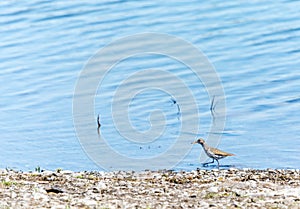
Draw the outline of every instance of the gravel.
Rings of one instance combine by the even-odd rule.
[[[270,169],[264,170],[242,169],[230,169],[228,170],[197,170],[188,172],[159,171],[130,172],[126,171],[110,172],[78,172],[66,171],[54,172],[50,171],[38,172],[25,172],[10,170],[0,170],[0,209],[5,208],[118,208],[293,208],[297,209],[300,208],[300,170],[278,170]]]

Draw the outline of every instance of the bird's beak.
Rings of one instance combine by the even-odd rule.
[[[195,141],[190,144],[197,144],[197,141]]]

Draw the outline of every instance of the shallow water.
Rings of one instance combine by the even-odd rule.
[[[179,37],[191,43],[205,54],[214,66],[222,82],[226,99],[226,122],[219,148],[237,155],[220,161],[225,167],[274,168],[299,168],[300,130],[300,72],[298,68],[300,64],[300,26],[299,11],[300,1],[254,1],[247,3],[243,1],[227,2],[212,1],[208,2],[193,1],[189,2],[170,1],[163,3],[156,1],[92,1],[84,3],[80,1],[63,1],[57,2],[36,0],[28,2],[1,1],[0,20],[1,29],[0,80],[1,84],[0,95],[0,135],[1,139],[0,154],[0,168],[8,167],[25,170],[33,170],[37,165],[45,169],[96,170],[102,169],[87,156],[75,131],[73,120],[73,100],[74,90],[81,71],[87,62],[99,49],[120,38],[142,32],[153,32],[169,34]],[[94,132],[85,134],[97,137],[96,122],[97,113],[101,114],[101,135],[99,140],[105,139],[113,149],[121,155],[133,158],[132,163],[137,159],[144,159],[159,155],[167,151],[181,133],[182,117],[189,121],[198,120],[199,129],[197,133],[191,132],[183,133],[188,144],[198,137],[207,138],[212,122],[211,114],[209,109],[211,101],[203,84],[198,81],[185,65],[165,56],[148,54],[128,58],[117,64],[109,73],[95,94],[94,121],[89,121]],[[178,96],[148,86],[144,91],[139,91],[131,101],[128,110],[128,115],[132,128],[124,130],[128,137],[144,136],[139,142],[128,143],[116,128],[112,116],[111,98],[122,82],[141,69],[161,69],[181,79],[193,93],[198,109],[188,105],[189,100],[175,100]],[[179,164],[175,165],[173,169],[191,170],[201,166],[199,159],[201,147],[195,144]],[[120,108],[128,96],[124,94],[116,99],[117,108],[114,115],[122,116],[124,109]],[[174,86],[174,80],[155,75],[155,82],[162,83],[168,88]],[[149,80],[131,79],[128,86],[137,89]],[[121,128],[128,124],[126,113],[123,120],[118,120]],[[172,157],[181,158],[180,150],[175,151]],[[132,164],[127,164],[123,168],[131,169]],[[118,166],[112,163],[111,170]],[[162,130],[160,125],[163,121],[164,126]]]

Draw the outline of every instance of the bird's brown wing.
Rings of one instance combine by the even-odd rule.
[[[222,156],[234,156],[234,154],[225,152],[220,150],[216,148],[211,148],[214,153],[214,154]]]

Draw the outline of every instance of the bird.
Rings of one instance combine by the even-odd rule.
[[[213,161],[208,163],[204,163],[203,166],[207,165],[211,163],[214,163],[214,160],[216,160],[218,164],[218,169],[219,167],[219,159],[226,158],[224,157],[231,156],[235,156],[234,154],[222,151],[216,148],[211,147],[206,144],[204,139],[200,138],[194,142],[191,143],[194,144],[198,144],[202,145],[203,148],[205,152],[208,157],[213,159]]]

